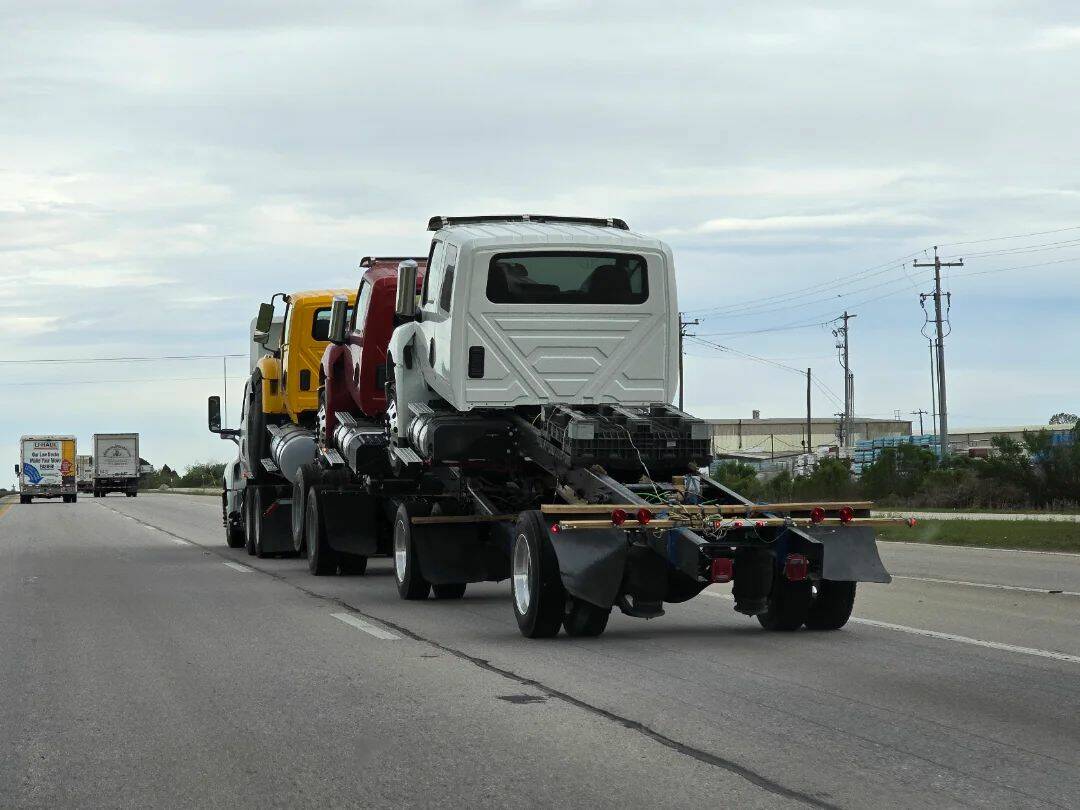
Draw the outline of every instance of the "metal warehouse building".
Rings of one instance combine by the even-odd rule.
[[[714,455],[720,453],[746,453],[782,456],[805,452],[806,420],[794,418],[705,419],[710,426],[712,451]],[[890,436],[911,435],[912,422],[908,420],[857,418],[851,422],[852,441]],[[811,422],[811,448],[836,444],[839,424],[836,418],[813,418]]]

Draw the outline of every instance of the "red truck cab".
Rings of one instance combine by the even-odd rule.
[[[387,348],[395,325],[394,320],[398,264],[407,258],[412,258],[418,264],[417,289],[419,294],[427,264],[427,257],[366,257],[359,264],[364,271],[359,288],[346,343],[328,345],[322,357],[320,374],[325,404],[325,434],[319,438],[325,446],[331,446],[333,433],[338,424],[337,413],[343,410],[358,417],[379,418],[385,413],[387,406],[385,393]]]

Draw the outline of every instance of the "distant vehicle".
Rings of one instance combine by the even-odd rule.
[[[76,440],[74,436],[46,435],[42,436],[23,436],[20,440],[20,464],[14,465],[19,484],[20,504],[30,504],[34,498],[62,498],[64,503],[77,502]]]
[[[93,497],[103,497],[111,492],[122,492],[128,497],[136,497],[138,492],[140,462],[139,455],[139,433],[110,433],[93,435],[93,464],[94,468],[93,489]]]
[[[77,455],[76,460],[76,475],[77,491],[85,493],[93,491],[93,455]]]

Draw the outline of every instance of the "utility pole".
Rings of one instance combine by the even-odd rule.
[[[228,412],[227,407],[227,357],[223,354],[223,398],[222,421],[222,427],[224,428],[228,426],[227,421],[227,416]]]
[[[841,352],[840,360],[844,373],[844,412],[841,418],[841,444],[845,447],[849,447],[851,442],[851,433],[850,424],[853,418],[854,406],[854,397],[853,374],[850,370],[849,351],[849,321],[857,316],[845,312],[837,320],[843,320],[843,325],[833,330],[833,334],[837,339],[836,348]]]
[[[684,411],[684,367],[683,358],[684,354],[683,343],[685,337],[694,337],[693,333],[686,332],[687,327],[699,325],[701,320],[695,319],[691,321],[684,320],[682,313],[679,313],[679,337],[678,342],[679,362],[678,366],[679,378],[679,409]]]
[[[935,349],[933,338],[929,339],[930,347],[930,361],[931,383],[931,405],[932,427],[935,434],[939,435],[937,424],[936,364],[934,359]]]
[[[920,435],[924,435],[923,420],[923,416],[928,413],[923,409],[916,410],[909,413],[914,416],[918,416],[919,422],[919,429]]]
[[[941,267],[963,267],[963,258],[953,262],[942,262],[938,254],[938,247],[934,246],[934,263],[914,261],[913,267],[934,267],[935,279],[934,300],[937,343],[936,349],[938,410],[940,456],[944,459],[949,453],[946,386],[944,355],[944,320],[942,310]]]
[[[812,453],[812,429],[811,406],[811,368],[807,368],[806,406],[806,426],[807,430],[806,437],[806,453]]]

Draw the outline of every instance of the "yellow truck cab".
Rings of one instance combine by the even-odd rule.
[[[319,371],[324,350],[327,346],[331,302],[335,295],[347,295],[350,308],[355,304],[356,289],[301,291],[285,295],[286,310],[280,349],[272,354],[261,358],[256,365],[256,373],[261,383],[261,410],[264,415],[284,416],[294,424],[313,425],[318,408]]]
[[[243,428],[239,437],[244,479],[261,483],[274,475],[267,466],[271,453],[271,437],[291,425],[314,433],[318,413],[321,359],[328,342],[331,304],[336,294],[348,297],[350,311],[356,300],[356,290],[319,290],[275,295],[270,302],[261,306],[253,340],[271,351],[257,361],[245,390],[242,415]],[[271,325],[274,319],[274,302],[280,295],[286,306],[280,344],[276,346],[270,344]]]

